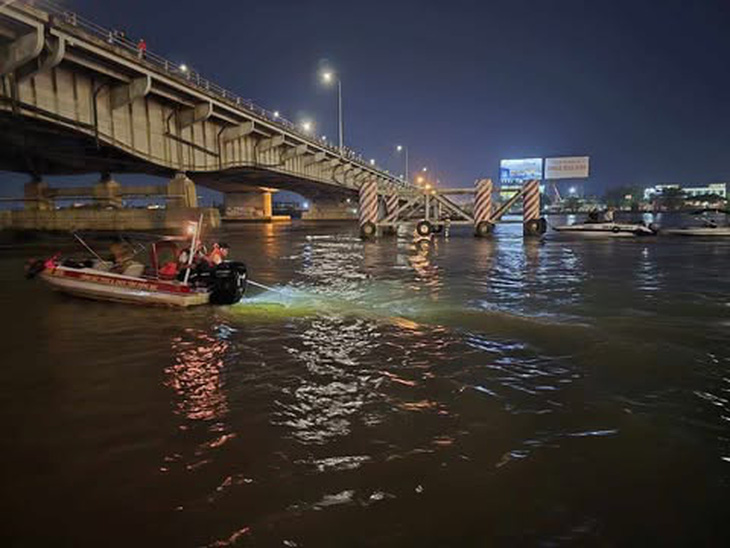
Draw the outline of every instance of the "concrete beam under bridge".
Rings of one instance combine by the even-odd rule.
[[[224,143],[249,135],[254,131],[254,121],[246,121],[246,122],[233,126],[227,127],[221,131],[221,141]]]
[[[38,26],[31,32],[22,36],[10,43],[0,46],[0,76],[4,76],[11,73],[22,66],[36,59],[42,52],[45,41],[42,27]]]
[[[133,79],[127,84],[118,85],[111,89],[111,108],[115,110],[131,103],[138,98],[142,98],[149,94],[151,87],[151,77],[147,75],[142,77]]]
[[[257,148],[257,152],[262,153],[268,151],[268,150],[282,146],[285,140],[285,135],[276,135],[269,138],[259,141]]]
[[[40,55],[29,62],[20,67],[15,71],[16,79],[22,81],[49,70],[59,65],[63,59],[66,49],[66,39],[62,36],[58,37],[53,35],[48,35],[45,40],[45,45]]]
[[[177,115],[177,119],[178,127],[181,129],[188,127],[194,124],[208,119],[212,115],[213,109],[213,105],[210,101],[205,103],[201,103],[190,108],[179,111]]]
[[[291,148],[287,150],[283,153],[281,159],[283,163],[293,158],[304,155],[308,148],[306,144],[302,144]]]
[[[305,167],[319,163],[325,160],[326,156],[327,155],[323,152],[316,152],[311,158],[307,159],[306,159],[304,163]]]

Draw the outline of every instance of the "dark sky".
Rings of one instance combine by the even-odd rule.
[[[347,144],[399,174],[403,163],[392,151],[397,142],[409,145],[413,168],[425,165],[436,170],[439,178],[456,186],[470,185],[479,175],[497,178],[499,158],[590,154],[592,161],[592,182],[599,193],[606,186],[628,183],[648,184],[671,181],[690,183],[730,180],[730,70],[730,1],[563,1],[533,0],[342,2],[327,0],[188,1],[182,0],[70,0],[66,5],[103,25],[124,29],[130,38],[145,37],[150,50],[189,65],[224,86],[296,121],[307,115],[317,121],[318,132],[336,138],[336,95],[319,84],[316,71],[324,59],[339,71],[343,82]]]

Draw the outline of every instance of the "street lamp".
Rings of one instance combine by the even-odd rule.
[[[280,115],[280,112],[277,110],[273,112],[273,117],[274,119],[278,119]]]
[[[376,159],[370,159],[369,163],[370,163],[371,166],[375,166],[376,161],[374,160]]]
[[[408,184],[409,177],[408,154],[408,146],[398,145],[397,144],[396,149],[397,153],[403,152],[404,154],[405,165],[404,176],[404,182]]]
[[[343,120],[342,97],[342,87],[341,80],[332,70],[325,70],[322,74],[322,81],[326,84],[331,84],[336,81],[338,96],[338,120],[339,146],[340,154],[343,154],[344,142],[344,129]]]
[[[310,120],[306,120],[301,123],[301,126],[304,132],[309,133],[313,130],[313,126],[314,126],[313,122],[309,121]]]

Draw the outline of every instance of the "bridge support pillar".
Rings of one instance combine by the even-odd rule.
[[[356,207],[352,200],[337,198],[318,198],[309,200],[309,209],[302,214],[302,220],[308,220],[329,221],[352,220],[357,220]]]
[[[104,175],[100,181],[93,186],[93,196],[95,200],[95,204],[100,207],[110,207],[121,208],[123,204],[122,202],[121,189],[120,184],[107,175]]]
[[[28,210],[37,210],[46,211],[54,209],[54,202],[49,196],[49,188],[47,183],[39,180],[32,180],[24,185],[24,196],[26,200],[23,207]]]
[[[192,208],[198,208],[197,195],[195,185],[192,180],[187,177],[184,173],[177,173],[173,179],[168,182],[167,189],[167,195],[168,199],[167,204],[167,209]]]
[[[231,192],[225,193],[225,220],[241,220],[269,222],[273,220],[272,205],[272,195],[273,191],[269,189],[263,189],[244,192]]]

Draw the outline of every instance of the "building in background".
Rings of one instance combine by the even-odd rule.
[[[672,190],[681,191],[685,197],[690,199],[709,196],[716,196],[723,199],[727,199],[727,183],[711,183],[706,185],[688,186],[684,186],[678,183],[669,183],[656,185],[644,189],[644,200],[650,201],[668,190]]]

